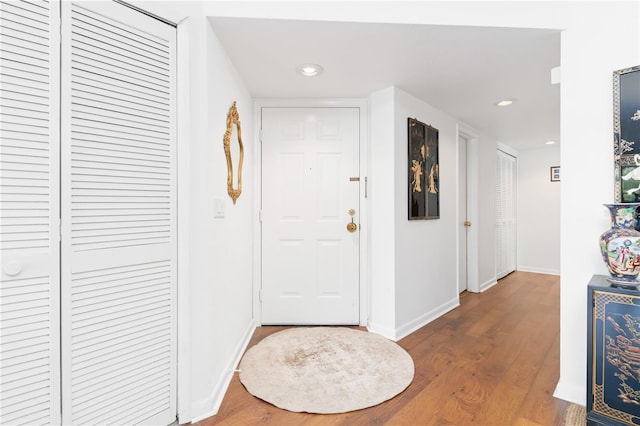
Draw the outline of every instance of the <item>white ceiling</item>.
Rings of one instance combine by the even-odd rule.
[[[394,85],[441,110],[517,149],[540,148],[548,140],[560,140],[560,97],[558,84],[551,85],[551,69],[560,65],[560,33],[554,30],[396,24],[356,23],[213,17],[211,22],[215,32],[247,86],[252,96],[260,98],[365,98],[375,91]],[[319,63],[325,70],[319,77],[305,78],[296,73],[296,67],[305,62]],[[504,98],[517,99],[513,106],[498,108],[494,103]],[[429,117],[416,117],[428,124]]]

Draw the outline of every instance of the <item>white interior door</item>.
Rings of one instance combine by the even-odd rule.
[[[497,280],[516,270],[516,169],[516,158],[498,149],[496,163],[496,180],[495,197],[496,205],[495,209],[496,219],[496,272]]]
[[[459,294],[467,290],[468,286],[468,229],[471,224],[468,220],[467,183],[467,140],[463,137],[459,135],[458,142],[458,172],[459,184],[458,193],[459,221],[458,226],[459,234],[458,248],[459,252],[458,261],[459,268],[458,275],[458,286]]]
[[[64,424],[170,424],[176,420],[176,264],[175,73],[175,28],[115,2],[62,2],[62,149],[61,162],[62,278],[62,411]]]
[[[359,221],[359,108],[262,108],[262,282],[262,324],[359,324],[359,229],[349,233],[346,224]]]
[[[59,58],[58,5],[42,1],[29,2],[0,2],[0,267],[0,425],[28,424],[32,425],[60,423],[60,336],[59,213],[59,107]]]

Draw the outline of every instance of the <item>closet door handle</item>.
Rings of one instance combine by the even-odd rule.
[[[7,263],[3,268],[4,273],[9,276],[13,277],[19,275],[22,271],[22,265],[19,263],[15,261],[10,261],[12,262]]]

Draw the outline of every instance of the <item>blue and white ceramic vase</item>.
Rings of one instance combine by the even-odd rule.
[[[611,276],[608,280],[615,285],[637,287],[640,283],[637,279],[640,272],[640,233],[636,228],[638,220],[636,210],[640,205],[640,203],[619,203],[617,204],[605,204],[611,214],[611,228],[603,233],[600,237],[600,247],[602,256]]]

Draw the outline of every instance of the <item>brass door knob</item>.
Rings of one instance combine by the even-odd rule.
[[[464,224],[465,227],[470,227],[472,225],[470,221],[465,221]]]

